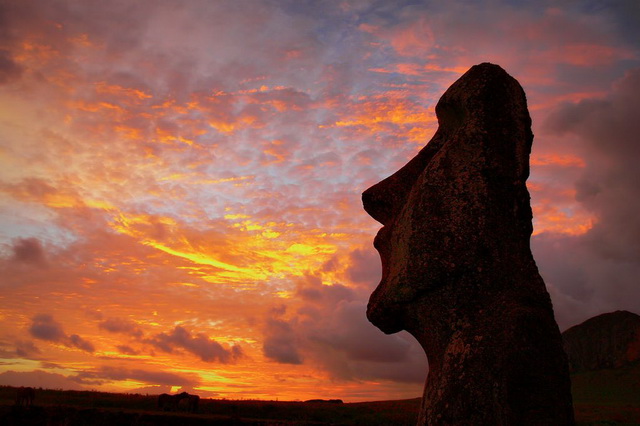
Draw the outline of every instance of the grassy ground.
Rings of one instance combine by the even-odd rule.
[[[34,406],[28,409],[13,406],[17,389],[8,387],[0,387],[0,425],[91,425],[102,426],[139,425],[314,425],[415,425],[420,399],[351,404],[260,401],[239,401],[202,399],[197,413],[186,413],[186,407],[180,407],[178,412],[162,412],[157,407],[157,396],[134,395],[71,391],[37,390]]]
[[[135,425],[139,426],[156,425],[272,425],[414,425],[417,418],[420,402],[419,398],[408,400],[340,404],[323,402],[307,403],[303,402],[241,401],[202,399],[197,413],[186,413],[186,407],[179,407],[179,412],[162,412],[157,407],[157,396],[70,391],[37,390],[34,406],[29,409],[14,407],[16,388],[0,387],[0,425],[17,425],[59,425],[72,426],[79,425],[106,426]],[[572,376],[574,404],[578,425],[615,425],[619,426],[640,425],[640,365],[623,369],[584,373]]]
[[[640,425],[640,363],[636,365],[614,370],[604,370],[577,374],[572,376],[572,389],[576,419],[580,425]]]

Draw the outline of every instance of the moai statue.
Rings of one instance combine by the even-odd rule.
[[[363,192],[364,209],[384,226],[373,241],[382,261],[382,279],[369,301],[367,316],[372,323],[389,335],[405,329],[418,340],[427,354],[429,369],[419,420],[419,425],[574,425],[567,360],[549,296],[531,253],[532,214],[526,180],[529,174],[529,157],[533,136],[524,92],[518,82],[497,65],[483,63],[470,69],[446,91],[436,106],[439,128],[430,142],[408,163],[394,174]]]

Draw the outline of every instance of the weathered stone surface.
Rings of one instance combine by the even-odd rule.
[[[367,315],[372,323],[388,334],[407,329],[420,343],[428,356],[429,369],[419,424],[434,425],[567,425],[574,424],[567,361],[549,297],[530,250],[531,218],[530,198],[525,183],[529,173],[529,155],[533,138],[525,95],[519,83],[497,65],[485,63],[473,67],[448,89],[436,106],[439,128],[430,142],[401,170],[362,193],[365,210],[384,225],[374,240],[382,262],[382,280],[370,298]]]
[[[569,366],[572,373],[620,368],[640,362],[640,316],[627,311],[616,311],[599,315],[568,329],[562,334],[565,350],[569,359]]]

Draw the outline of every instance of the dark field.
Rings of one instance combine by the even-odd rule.
[[[124,425],[276,425],[410,425],[415,424],[420,403],[419,399],[396,401],[339,404],[326,402],[291,402],[201,399],[197,413],[187,413],[184,406],[179,406],[177,412],[164,412],[157,408],[157,396],[79,391],[37,390],[33,408],[15,407],[16,388],[0,387],[0,425],[99,425],[117,426]]]
[[[392,401],[338,404],[325,402],[291,402],[201,399],[197,413],[187,413],[185,406],[180,406],[177,412],[163,412],[157,408],[157,396],[77,391],[37,390],[33,407],[15,407],[16,388],[0,386],[0,425],[63,425],[67,426],[84,425],[109,426],[132,425],[142,426],[153,425],[371,425],[411,425],[415,424],[420,403],[419,399]],[[579,425],[640,425],[640,365],[629,368],[586,373],[572,376],[576,419]]]
[[[580,424],[589,425],[640,425],[640,364],[613,370],[604,370],[577,374],[572,376],[572,390],[576,419]]]

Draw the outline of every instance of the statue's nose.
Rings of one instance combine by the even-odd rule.
[[[363,206],[366,212],[375,219],[384,225],[386,225],[393,221],[398,215],[405,204],[409,193],[419,175],[423,170],[430,157],[429,152],[423,149],[418,155],[397,172],[369,188],[362,195]]]
[[[441,138],[436,135],[429,144],[422,149],[417,155],[397,172],[369,188],[362,195],[363,206],[366,212],[375,219],[384,225],[386,225],[393,221],[398,215],[404,206],[411,190],[416,181],[427,165],[440,148],[443,142]]]
[[[393,195],[385,183],[386,180],[371,187],[362,193],[362,199],[364,210],[373,218],[384,225],[388,224],[394,216],[395,210],[393,203],[394,199]]]

